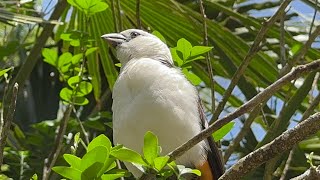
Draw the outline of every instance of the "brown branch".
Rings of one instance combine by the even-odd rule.
[[[16,82],[13,87],[13,91],[11,94],[11,98],[9,106],[6,109],[7,112],[2,112],[6,115],[4,121],[3,119],[3,124],[1,124],[1,129],[0,134],[1,132],[0,141],[0,166],[2,165],[3,161],[3,153],[7,138],[8,134],[8,132],[10,129],[11,124],[13,120],[16,107],[16,103],[18,92],[19,85]]]
[[[208,72],[210,81],[211,97],[211,104],[212,102],[211,109],[212,114],[215,110],[215,102],[214,87],[215,81],[214,83],[213,74],[213,68],[211,63],[210,56],[209,52],[207,53],[206,53],[205,57],[207,64]],[[208,38],[207,25],[206,20],[207,22],[207,18],[206,16],[204,7],[203,2],[202,0],[199,0],[200,11],[202,16],[203,24],[203,32],[204,30],[203,37],[203,44],[206,46],[208,46]]]
[[[320,180],[320,166],[316,167],[318,168],[311,167],[306,171],[302,174],[296,177],[291,179],[292,180]]]
[[[185,143],[177,148],[173,152],[169,153],[171,160],[173,160],[181,155],[195,145],[204,139],[210,136],[215,131],[219,129],[224,125],[228,123],[242,115],[249,112],[259,104],[263,103],[267,100],[283,86],[302,75],[304,73],[312,71],[319,70],[320,68],[320,60],[317,60],[310,63],[304,65],[300,65],[292,69],[292,71],[276,81],[271,85],[244,104],[232,113],[231,113],[215,122]]]
[[[50,176],[51,170],[54,165],[55,164],[58,157],[62,148],[63,142],[63,137],[64,137],[68,122],[69,119],[73,108],[73,105],[69,104],[66,109],[64,113],[64,115],[60,122],[58,133],[56,137],[54,146],[51,153],[50,154],[44,166],[43,173],[43,180],[48,180]]]
[[[225,105],[233,90],[236,85],[243,74],[245,70],[253,58],[257,53],[259,50],[259,45],[268,31],[276,21],[276,20],[280,18],[284,12],[285,9],[291,1],[292,0],[284,0],[275,14],[270,18],[263,24],[254,41],[252,46],[250,47],[249,51],[235,73],[231,80],[231,82],[224,94],[220,103],[219,103],[217,108],[214,113],[210,122],[211,125],[215,120],[217,120],[218,119],[220,115],[223,110]]]
[[[140,11],[140,0],[136,0],[136,16],[137,24],[137,28],[140,29],[142,28],[141,20]]]
[[[285,179],[290,167],[290,163],[291,164],[294,152],[294,149],[292,149],[289,154],[286,162],[281,176],[279,180],[285,180]]]
[[[296,144],[301,141],[320,130],[320,113],[316,113],[304,121],[300,123],[292,129],[288,130],[283,133],[278,137],[269,143],[265,145],[244,157],[240,159],[237,163],[227,170],[225,174],[220,177],[219,180],[231,180],[240,179],[244,176],[249,172],[258,167],[265,162],[270,159],[292,148]]]

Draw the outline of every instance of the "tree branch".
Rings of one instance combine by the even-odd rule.
[[[291,1],[292,0],[284,0],[275,14],[263,24],[254,41],[252,46],[250,48],[248,53],[245,57],[241,64],[238,68],[231,80],[230,84],[226,90],[220,103],[219,103],[217,108],[214,113],[210,122],[211,125],[215,120],[217,120],[218,119],[220,115],[223,110],[226,103],[234,88],[243,74],[245,70],[253,58],[259,50],[259,45],[263,39],[267,32],[272,26],[275,22],[275,21],[281,17],[284,12],[285,9]]]
[[[320,68],[320,60],[317,60],[310,63],[304,65],[300,65],[292,69],[292,71],[276,81],[271,85],[244,104],[232,113],[231,113],[215,122],[185,143],[177,148],[172,152],[168,154],[172,160],[180,156],[185,152],[198,143],[204,139],[210,136],[215,131],[219,129],[224,125],[239,117],[247,112],[249,112],[259,104],[264,102],[267,100],[283,86],[290,82],[290,81],[295,79],[299,77],[304,73],[312,71],[319,70]]]
[[[4,121],[3,119],[3,124],[1,124],[1,129],[0,134],[1,132],[0,141],[0,168],[3,162],[3,153],[7,138],[8,135],[8,131],[10,130],[10,127],[14,117],[15,107],[16,109],[16,103],[18,91],[19,86],[16,82],[13,87],[13,91],[11,94],[11,98],[9,106],[6,110],[8,111],[6,112],[2,112],[6,115]]]
[[[320,180],[320,166],[316,167],[318,168],[311,167],[306,171],[302,174],[296,177],[291,179],[292,180]]]
[[[43,171],[43,180],[48,180],[51,172],[51,170],[55,163],[60,153],[63,143],[63,137],[65,134],[66,129],[67,127],[68,121],[70,118],[71,113],[73,108],[73,105],[69,104],[67,107],[67,108],[64,113],[64,115],[60,122],[58,133],[55,140],[55,144],[50,154],[48,159],[46,159],[47,162],[45,163]]]
[[[292,129],[288,130],[283,133],[278,137],[269,143],[265,145],[244,157],[240,159],[237,163],[227,170],[225,174],[220,177],[219,180],[232,180],[239,179],[247,174],[247,173],[256,168],[268,160],[292,148],[294,145],[320,130],[320,113],[316,113],[305,120]]]

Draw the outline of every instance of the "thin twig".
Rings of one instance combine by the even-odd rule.
[[[285,28],[284,24],[285,20],[285,14],[286,16],[285,12],[280,18],[280,60],[282,67],[284,67],[286,63],[286,56],[285,39]]]
[[[292,180],[320,180],[320,166],[316,167],[318,168],[311,167],[306,171],[302,174],[296,177],[289,179]]]
[[[84,135],[87,146],[88,145],[90,141],[89,140],[88,134],[85,129],[83,125],[81,120],[80,119],[77,115],[77,113],[75,107],[73,107],[73,111],[74,115],[76,118],[78,122],[82,132]]]
[[[48,159],[46,160],[47,162],[44,167],[43,172],[43,180],[48,180],[51,172],[52,167],[54,166],[62,148],[63,142],[63,137],[64,137],[68,122],[69,119],[73,108],[73,105],[69,104],[66,109],[64,113],[64,115],[60,122],[58,133],[56,137],[54,146],[51,153],[50,154]]]
[[[285,180],[287,174],[289,170],[291,162],[293,157],[294,151],[294,149],[292,149],[289,154],[287,160],[285,164],[285,166],[283,170],[282,174],[279,180]]]
[[[137,27],[139,29],[143,28],[142,27],[140,13],[140,0],[136,0],[136,13]]]
[[[300,65],[294,68],[293,68],[291,72],[285,75],[269,86],[263,91],[258,94],[240,107],[232,113],[231,113],[224,117],[218,120],[207,128],[202,131],[197,135],[192,138],[182,145],[177,148],[169,154],[171,160],[173,160],[181,155],[195,145],[204,139],[210,136],[215,131],[222,127],[224,125],[244,114],[251,111],[254,108],[261,103],[263,103],[267,100],[282,87],[294,79],[298,78],[300,76],[304,73],[314,71],[320,69],[320,60],[317,60],[310,63],[304,65]]]
[[[231,82],[224,94],[222,99],[214,113],[210,122],[211,125],[215,120],[219,118],[219,116],[223,110],[225,105],[233,90],[236,85],[243,74],[245,70],[251,61],[258,51],[260,46],[259,45],[264,38],[267,32],[272,26],[276,21],[276,20],[280,18],[284,12],[285,9],[291,1],[292,0],[284,0],[275,14],[270,18],[263,24],[254,41],[252,46],[250,47],[249,51],[235,73],[231,80]]]
[[[13,92],[11,94],[11,98],[9,102],[7,103],[10,103],[7,109],[5,110],[8,112],[4,112],[5,116],[5,119],[3,120],[3,124],[1,124],[1,128],[0,145],[0,168],[3,162],[3,153],[7,138],[10,127],[14,117],[14,113],[16,108],[16,103],[18,92],[19,85],[16,83],[15,83],[13,88]]]
[[[317,13],[317,7],[316,9],[315,7],[313,16],[309,31],[309,37],[311,35],[313,28],[315,20]],[[316,7],[318,3],[318,0],[316,0],[315,5]]]
[[[214,87],[215,81],[214,83],[213,74],[213,70],[210,58],[210,56],[209,52],[207,53],[206,53],[205,57],[207,64],[208,72],[210,81],[211,97],[211,104],[212,102],[211,109],[212,114],[215,110],[215,102]],[[207,18],[205,12],[205,10],[203,5],[203,1],[201,0],[199,0],[200,10],[202,16],[203,24],[203,32],[204,30],[203,37],[203,44],[206,46],[208,46],[208,37],[207,26],[207,22],[206,24]]]
[[[252,111],[249,116],[247,120],[246,119],[241,130],[235,138],[228,147],[224,154],[224,158],[225,163],[227,162],[231,155],[234,151],[239,145],[244,136],[245,136],[250,129],[251,125],[256,118],[258,116],[262,105],[261,104],[256,107]]]
[[[249,172],[258,167],[265,162],[270,159],[290,149],[299,142],[320,130],[320,113],[316,113],[304,121],[300,123],[292,129],[288,130],[283,133],[278,137],[271,142],[252,152],[246,156],[242,158],[235,164],[230,168],[218,180],[233,180],[240,179],[244,176]]]

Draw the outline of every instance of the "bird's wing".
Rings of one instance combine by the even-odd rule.
[[[209,146],[208,150],[207,159],[207,165],[208,163],[210,168],[213,175],[213,179],[218,179],[224,172],[224,167],[222,158],[219,149],[212,136],[211,136],[207,138],[207,142]],[[208,124],[202,105],[200,97],[198,100],[198,109],[201,121],[202,126],[204,129],[208,127]],[[207,168],[204,166],[207,166],[205,163],[203,168]]]

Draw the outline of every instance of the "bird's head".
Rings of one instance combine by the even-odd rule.
[[[129,29],[118,33],[113,33],[107,34],[100,36],[103,38],[116,49],[116,53],[118,58],[123,66],[129,61],[133,59],[146,58],[160,59],[168,61],[171,65],[173,63],[170,51],[166,44],[162,42],[159,38],[149,33],[142,30],[136,29]]]

